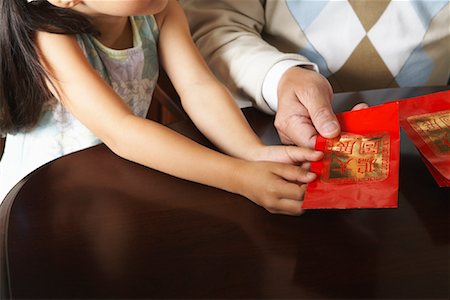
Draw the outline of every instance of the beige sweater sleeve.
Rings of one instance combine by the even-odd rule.
[[[300,62],[308,62],[306,58],[300,55],[282,53],[265,41],[262,34],[265,23],[265,0],[181,0],[180,2],[183,6],[188,17],[194,40],[208,64],[215,74],[231,91],[241,106],[245,106],[243,100],[250,100],[259,108],[268,113],[273,113],[262,96],[262,87],[266,74],[278,62],[289,59],[294,59]]]

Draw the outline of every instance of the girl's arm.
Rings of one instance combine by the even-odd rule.
[[[178,93],[181,99],[183,107],[195,124],[205,136],[223,151],[233,156],[248,160],[257,161],[265,160],[296,164],[305,160],[304,150],[297,147],[276,147],[263,145],[249,125],[227,89],[218,81],[207,66],[192,40],[184,13],[177,1],[169,1],[166,10],[156,16],[160,29],[159,48],[160,61]]]
[[[200,145],[157,123],[135,116],[124,103],[122,99],[107,85],[89,64],[75,39],[71,36],[39,32],[36,37],[37,45],[43,63],[53,78],[49,86],[56,89],[55,93],[68,110],[104,142],[115,153],[125,158],[169,174],[243,195],[272,212],[291,214],[298,214],[302,211],[300,202],[304,192],[304,185],[299,184],[313,180],[314,176],[298,166],[266,162],[250,162],[234,158],[214,151]],[[239,144],[240,149],[253,143],[259,144],[254,135],[237,132],[238,136],[249,140]],[[305,160],[315,160],[321,157],[311,150],[297,151]],[[231,120],[224,119],[225,127],[231,122],[242,122],[245,130],[246,122],[229,113]],[[241,126],[229,125],[232,129],[241,130]],[[225,148],[230,147],[229,142],[225,142]],[[203,120],[203,127],[208,124]],[[200,115],[196,119],[203,119]],[[178,70],[184,74],[183,69]],[[213,118],[208,122],[214,122]],[[189,95],[189,91],[184,92]]]
[[[69,111],[87,127],[114,152],[120,156],[158,170],[183,178],[222,188],[231,191],[236,192],[238,188],[234,179],[230,174],[239,169],[241,161],[208,149],[157,123],[135,116],[124,102],[115,92],[97,73],[89,64],[74,37],[66,35],[37,32],[37,42],[41,55],[41,59],[53,78],[51,88],[57,88],[55,95],[59,95],[59,99]]]
[[[169,1],[168,6],[164,12],[156,16],[160,28],[159,47],[159,54],[161,63],[172,82],[181,99],[183,107],[195,124],[204,135],[223,151],[234,156],[251,160],[258,160],[259,152],[264,146],[250,127],[228,91],[213,75],[204,61],[192,40],[184,13],[177,1]]]

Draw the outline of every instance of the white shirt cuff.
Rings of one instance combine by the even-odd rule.
[[[268,72],[263,82],[262,89],[262,95],[264,99],[268,105],[273,111],[277,111],[278,105],[278,98],[277,94],[278,88],[279,83],[283,75],[286,71],[292,67],[297,66],[303,66],[308,67],[313,70],[318,71],[317,65],[313,63],[295,60],[289,59],[287,60],[283,60],[275,64]]]

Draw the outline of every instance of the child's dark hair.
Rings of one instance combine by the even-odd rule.
[[[46,84],[46,80],[49,76],[39,60],[34,43],[36,30],[63,34],[78,34],[83,33],[96,34],[95,29],[87,17],[73,10],[60,8],[52,5],[45,0],[34,1],[29,3],[25,0],[0,0],[0,133],[13,133],[19,130],[30,128],[36,124],[41,114],[43,105],[52,96]]]

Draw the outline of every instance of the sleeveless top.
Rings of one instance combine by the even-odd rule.
[[[133,48],[122,50],[115,50],[105,47],[95,38],[89,35],[82,34],[77,36],[78,42],[89,62],[99,74],[116,92],[137,116],[146,117],[157,80],[159,72],[157,45],[159,30],[153,16],[130,17],[133,33]],[[102,143],[99,139],[70,113],[66,109],[61,103],[55,99],[46,104],[38,124],[31,130],[7,135],[4,153],[0,163],[0,204],[12,187],[28,174],[43,165],[57,158],[70,153]],[[97,114],[102,115],[101,110]]]

